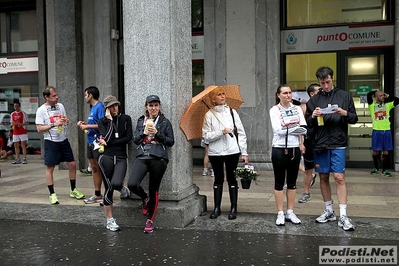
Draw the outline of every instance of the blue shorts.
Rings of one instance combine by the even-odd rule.
[[[391,131],[389,130],[373,130],[372,133],[372,143],[371,147],[373,151],[388,151],[393,150],[392,137]]]
[[[337,173],[345,173],[346,159],[346,148],[340,148],[336,149],[327,149],[323,151],[319,152],[314,152],[315,171],[319,173],[327,173],[329,174],[330,172]]]
[[[47,166],[53,166],[57,165],[61,162],[73,162],[74,158],[70,144],[67,138],[66,140],[65,140],[61,142],[55,142],[48,140],[44,140],[44,152],[45,150],[44,159],[44,164]]]

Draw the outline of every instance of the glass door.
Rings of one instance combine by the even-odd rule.
[[[338,56],[338,68],[342,72],[339,76],[344,78],[336,81],[338,87],[342,88],[351,93],[354,100],[357,114],[359,119],[357,124],[349,126],[348,134],[349,138],[347,156],[347,167],[368,167],[372,161],[371,139],[372,129],[372,121],[367,102],[367,93],[372,90],[377,90],[384,91],[390,94],[393,87],[387,84],[393,84],[392,80],[394,65],[391,65],[391,61],[388,56],[391,49],[382,50],[364,51],[363,50],[343,52]]]

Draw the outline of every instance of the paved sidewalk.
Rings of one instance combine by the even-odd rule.
[[[392,172],[392,177],[387,177],[380,175],[369,175],[369,169],[348,169],[346,175],[348,191],[348,215],[353,217],[399,218],[399,173]],[[1,191],[0,196],[0,202],[42,204],[49,204],[48,197],[49,193],[45,181],[45,167],[42,160],[30,159],[27,164],[12,165],[11,160],[1,161],[0,166],[2,173],[0,180]],[[275,214],[276,210],[273,193],[273,171],[261,171],[258,184],[252,183],[250,189],[239,189],[238,212],[259,213],[268,213]],[[83,201],[69,197],[69,182],[67,170],[58,170],[54,171],[55,189],[61,205],[85,205]],[[311,189],[311,200],[306,203],[296,203],[294,211],[299,215],[319,215],[324,208],[317,177],[315,185]],[[194,167],[193,175],[194,183],[200,188],[199,193],[207,196],[208,213],[213,209],[213,178],[209,176],[202,176],[202,168]],[[78,170],[77,177],[77,188],[88,197],[93,194],[92,176],[83,175]],[[227,183],[225,183],[222,204],[222,211],[228,211],[230,207]],[[299,199],[303,191],[303,176],[300,172],[297,184],[297,199]],[[332,182],[334,209],[338,211],[338,202],[335,192],[335,184]],[[115,193],[115,205],[120,204],[119,193]]]
[[[393,177],[371,176],[368,169],[348,169],[347,174],[348,191],[348,212],[356,227],[356,231],[345,231],[338,227],[336,221],[323,224],[315,223],[315,219],[324,208],[317,182],[311,190],[312,200],[306,204],[295,203],[295,211],[302,221],[302,225],[293,225],[287,222],[285,226],[275,226],[276,210],[273,194],[273,171],[261,171],[258,186],[253,183],[249,190],[239,189],[238,216],[236,220],[227,220],[230,205],[226,183],[222,204],[222,215],[216,219],[208,219],[213,206],[212,177],[202,175],[202,168],[194,167],[194,182],[200,189],[199,193],[207,196],[208,211],[184,228],[169,228],[163,219],[161,210],[167,203],[160,201],[159,214],[154,222],[155,230],[153,234],[148,235],[142,234],[145,218],[141,213],[138,205],[140,201],[120,200],[119,193],[115,193],[114,216],[121,227],[120,232],[111,232],[105,228],[105,217],[103,208],[96,204],[85,205],[82,201],[69,197],[68,170],[55,170],[55,189],[61,204],[52,206],[48,201],[48,191],[45,182],[45,168],[41,160],[29,160],[27,165],[11,165],[11,160],[0,163],[2,174],[0,178],[0,224],[8,227],[0,246],[4,251],[0,256],[0,265],[26,264],[35,265],[67,265],[74,264],[97,265],[101,264],[120,265],[164,265],[168,262],[175,264],[194,265],[289,265],[316,265],[318,261],[318,247],[322,245],[354,246],[377,245],[398,246],[399,230],[397,223],[399,203],[398,193],[399,189],[399,173],[393,173]],[[92,177],[78,173],[77,186],[88,197],[93,193]],[[302,173],[298,181],[297,200],[302,192]],[[338,204],[334,203],[334,208],[338,213]],[[248,258],[246,247],[251,251]],[[337,202],[335,192],[333,198]],[[126,248],[133,251],[128,253]]]

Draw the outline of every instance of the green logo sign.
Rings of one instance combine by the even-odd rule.
[[[372,87],[369,85],[359,85],[361,86],[357,86],[356,90],[356,94],[359,95],[368,95],[366,94],[372,90]]]
[[[5,92],[4,92],[7,97],[10,97],[14,95],[14,93],[12,89],[6,89]]]

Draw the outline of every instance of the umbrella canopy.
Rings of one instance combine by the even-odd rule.
[[[238,109],[243,102],[244,102],[240,93],[239,89],[239,85],[233,85],[217,86],[213,85],[208,87],[194,97],[192,99],[180,122],[180,127],[183,132],[188,140],[196,139],[197,138],[202,138],[202,130],[203,120],[206,112],[213,106],[208,96],[213,90],[222,88],[225,93],[226,98],[226,102],[230,107],[234,109]]]

